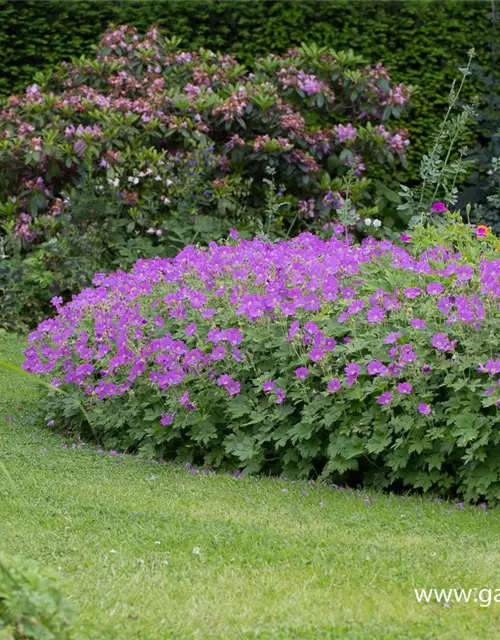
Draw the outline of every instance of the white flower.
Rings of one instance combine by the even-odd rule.
[[[163,232],[161,229],[157,229],[156,231],[156,235],[159,237],[162,236]]]
[[[370,218],[366,218],[364,221],[365,225],[368,227],[372,224],[372,220]]]
[[[118,187],[120,183],[119,178],[111,179],[108,178],[108,182],[111,186]]]
[[[170,187],[173,183],[173,181],[169,179],[167,179],[165,183],[166,187]]]
[[[155,181],[160,181],[162,180],[161,176],[157,175],[154,178]]]
[[[380,220],[376,219],[374,220],[373,221],[373,225],[375,228],[379,228],[381,225],[382,224]]]
[[[199,547],[195,546],[192,551],[193,555],[200,555],[201,551]]]
[[[155,229],[151,227],[152,228],[147,229],[146,233],[151,235],[156,233],[156,230]]]
[[[170,200],[168,197],[162,196],[161,199],[162,203],[166,205],[170,204],[171,201]]]

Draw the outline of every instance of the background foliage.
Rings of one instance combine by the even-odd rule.
[[[0,96],[23,90],[32,80],[35,72],[72,56],[90,52],[109,23],[128,24],[144,31],[155,21],[169,34],[181,37],[184,50],[201,46],[234,54],[244,63],[271,52],[279,53],[302,42],[307,33],[307,41],[340,49],[351,47],[371,62],[382,60],[391,71],[395,81],[418,85],[420,90],[413,100],[413,111],[403,119],[402,126],[408,126],[413,143],[409,159],[415,173],[417,163],[412,163],[429,145],[430,137],[437,128],[445,108],[448,89],[470,46],[476,47],[479,63],[488,70],[492,62],[492,33],[491,10],[495,3],[464,0],[400,0],[389,2],[381,0],[334,0],[327,2],[312,0],[292,2],[274,1],[223,2],[216,0],[198,0],[142,2],[132,1],[25,1],[1,0],[0,5]],[[464,99],[485,89],[479,82],[470,82]]]

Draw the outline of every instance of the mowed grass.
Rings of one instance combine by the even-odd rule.
[[[34,559],[60,573],[66,595],[80,611],[75,628],[80,638],[159,639],[296,639],[303,638],[416,639],[497,638],[500,624],[500,602],[484,608],[476,604],[417,604],[413,588],[500,588],[500,510],[459,509],[425,499],[371,494],[370,504],[364,504],[368,494],[321,488],[270,479],[239,479],[227,476],[190,475],[187,469],[96,452],[88,445],[82,449],[62,448],[62,438],[35,424],[32,413],[39,393],[24,377],[0,370],[0,463],[0,550]],[[23,339],[0,334],[0,359],[22,362]]]

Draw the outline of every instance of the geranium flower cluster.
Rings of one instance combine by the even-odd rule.
[[[95,417],[94,435],[109,444],[153,455],[196,458],[205,462],[299,474],[322,470],[328,476],[357,472],[365,480],[377,469],[377,482],[399,482],[426,489],[456,490],[472,497],[495,494],[500,475],[498,426],[500,422],[500,354],[495,352],[499,325],[500,260],[484,257],[479,264],[467,264],[461,254],[440,246],[416,256],[390,242],[369,239],[361,246],[349,246],[334,237],[326,242],[311,234],[272,244],[259,239],[239,240],[234,232],[226,244],[211,243],[207,250],[188,246],[172,259],[139,260],[131,272],[95,276],[94,284],[65,305],[58,299],[53,300],[58,315],[41,323],[30,336],[24,369],[40,375],[57,388],[82,399],[90,417]],[[82,415],[67,410],[67,395],[54,393],[46,400],[47,416],[61,428],[88,429]]]

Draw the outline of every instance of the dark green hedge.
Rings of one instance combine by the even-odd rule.
[[[451,81],[457,75],[457,67],[464,64],[471,46],[475,46],[480,64],[487,67],[491,60],[491,2],[460,0],[395,0],[391,2],[379,0],[236,1],[204,0],[137,1],[31,0],[0,0],[0,96],[22,90],[32,79],[35,71],[72,56],[90,52],[109,22],[135,25],[143,31],[156,21],[168,33],[180,36],[186,49],[200,46],[233,53],[244,62],[270,51],[279,52],[302,41],[327,44],[339,49],[349,47],[364,55],[369,62],[382,61],[390,68],[395,79],[420,86],[412,110],[404,123],[410,129],[414,143],[410,160],[416,158],[429,145],[429,137],[442,118]],[[472,86],[469,95],[476,91]]]

